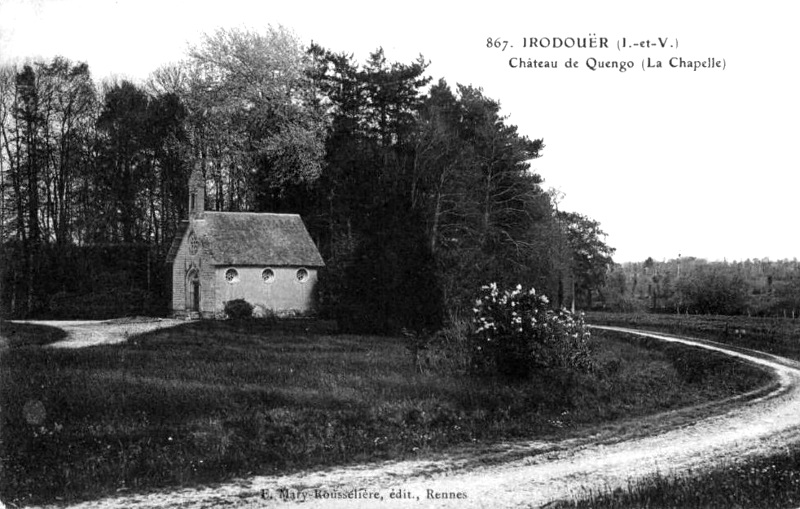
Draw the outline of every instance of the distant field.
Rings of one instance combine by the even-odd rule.
[[[597,325],[616,325],[692,336],[771,353],[800,361],[800,318],[765,318],[741,316],[703,315],[673,315],[667,314],[590,312],[586,314],[586,322]]]
[[[636,418],[746,392],[770,381],[764,372],[721,355],[654,341],[645,346],[620,334],[601,332],[595,335],[597,371],[587,374],[542,373],[530,380],[512,385],[501,380],[416,372],[401,338],[307,333],[305,327],[277,328],[258,322],[196,322],[131,338],[127,343],[70,350],[42,348],[41,344],[62,338],[54,329],[4,323],[1,329],[11,346],[0,354],[0,403],[2,407],[0,492],[5,502],[32,504],[89,499],[117,492],[220,481],[236,475],[282,473],[315,467],[389,459],[418,457],[456,447],[471,447],[511,440],[576,436],[616,421],[629,428],[638,426]]]

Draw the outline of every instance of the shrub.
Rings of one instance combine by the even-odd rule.
[[[271,323],[273,324],[278,322],[278,315],[274,309],[269,309],[264,306],[260,305],[254,305],[252,313],[252,317],[258,319],[267,323]]]
[[[473,327],[470,319],[459,315],[455,313],[451,313],[446,326],[433,334],[426,330],[420,332],[402,329],[406,347],[417,372],[436,372],[441,374],[458,375],[466,373],[469,369],[471,353],[470,348],[470,335]]]
[[[227,316],[233,319],[239,319],[252,317],[254,306],[243,299],[236,299],[225,302],[224,309]]]
[[[462,316],[454,313],[450,316],[446,327],[439,331],[435,336],[428,354],[427,363],[447,373],[464,373],[469,369],[471,356],[470,345],[470,338],[474,328],[472,323],[468,316]]]
[[[533,288],[524,292],[520,284],[513,290],[500,291],[496,283],[481,288],[481,296],[475,301],[474,316],[474,332],[471,336],[473,367],[480,374],[496,373],[513,378],[525,378],[537,369],[557,369],[589,371],[593,366],[589,341],[590,335],[581,315],[575,316],[565,309],[558,311],[551,310],[546,296],[537,294]]]

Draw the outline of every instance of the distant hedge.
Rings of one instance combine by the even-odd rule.
[[[168,306],[168,268],[164,261],[164,256],[150,246],[138,244],[110,244],[81,246],[44,244],[24,255],[21,244],[7,243],[2,246],[2,264],[0,268],[0,283],[2,287],[0,302],[3,317],[10,318],[91,319],[102,319],[135,315],[166,315]]]

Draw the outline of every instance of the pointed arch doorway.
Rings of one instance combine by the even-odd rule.
[[[199,274],[196,269],[191,269],[187,275],[187,307],[189,311],[198,312],[200,311],[200,285]]]

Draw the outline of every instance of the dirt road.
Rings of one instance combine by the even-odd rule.
[[[756,398],[744,398],[725,413],[667,429],[659,428],[658,416],[625,429],[618,426],[610,432],[599,431],[593,437],[557,442],[532,442],[511,444],[487,450],[452,454],[431,460],[384,463],[318,471],[278,477],[257,476],[208,487],[119,497],[78,504],[79,508],[190,508],[231,507],[243,508],[286,507],[288,503],[302,502],[302,508],[358,507],[541,507],[554,500],[578,496],[587,491],[623,487],[630,481],[655,473],[704,469],[714,464],[778,451],[800,440],[800,364],[778,357],[735,351],[723,346],[703,343],[698,346],[724,352],[763,366],[777,374],[778,383],[774,389]],[[689,339],[612,327],[601,327],[688,344],[699,344]],[[642,433],[642,425],[646,421],[652,423],[651,434]],[[61,346],[78,346],[77,340],[68,338]],[[79,331],[86,325],[74,325],[73,331]]]
[[[90,320],[82,321],[29,321],[29,323],[61,328],[68,333],[66,339],[48,345],[53,348],[79,348],[104,344],[114,344],[124,342],[130,336],[162,328],[175,326],[186,322],[181,320],[154,318],[134,318],[132,319],[119,319],[103,321]]]

